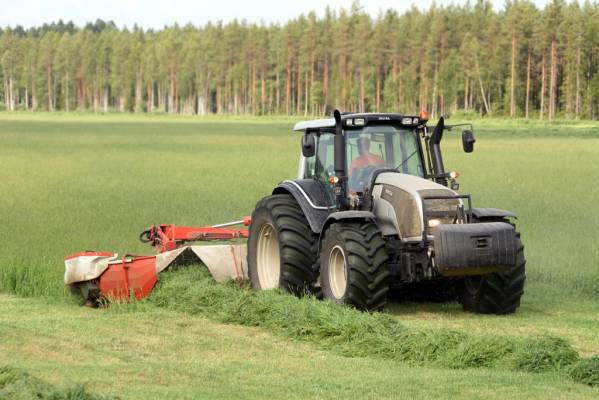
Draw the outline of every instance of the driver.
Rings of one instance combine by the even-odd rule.
[[[358,151],[359,155],[350,165],[349,171],[349,175],[352,176],[356,172],[370,165],[384,165],[385,163],[384,159],[377,155],[370,152],[370,139],[366,137],[360,137],[357,142],[358,146]]]

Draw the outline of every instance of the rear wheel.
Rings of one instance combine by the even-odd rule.
[[[520,299],[524,292],[525,272],[525,266],[524,247],[521,242],[519,233],[516,233],[517,237],[516,244],[518,247],[515,266],[509,270],[505,272],[464,278],[459,284],[457,288],[459,300],[465,310],[485,314],[509,314],[515,312],[520,305]]]
[[[324,297],[338,303],[352,305],[359,309],[367,311],[375,311],[380,310],[385,306],[389,287],[389,272],[387,264],[387,254],[382,236],[376,225],[370,222],[360,223],[335,223],[326,232],[323,240],[320,258],[321,282]]]
[[[253,213],[248,242],[248,264],[249,276],[254,290],[266,290],[280,287],[294,294],[301,294],[312,291],[318,275],[317,237],[311,230],[309,224],[300,207],[291,195],[275,195],[263,198],[257,205]]]

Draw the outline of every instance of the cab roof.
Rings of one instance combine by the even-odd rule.
[[[364,126],[374,123],[379,123],[394,122],[405,125],[416,126],[427,121],[420,121],[419,116],[408,116],[396,113],[342,113],[341,118],[343,125],[347,127]],[[325,118],[315,120],[303,121],[296,123],[293,129],[295,131],[316,130],[320,128],[331,128],[335,127],[335,122],[334,118]],[[411,122],[410,124],[405,124],[406,118],[410,118]],[[360,124],[355,123],[356,120],[362,120]]]

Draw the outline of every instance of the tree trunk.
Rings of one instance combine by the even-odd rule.
[[[103,97],[103,107],[104,113],[108,113],[109,94],[109,90],[108,87],[106,87],[104,88]]]
[[[302,84],[301,77],[302,77],[300,65],[298,60],[297,69],[297,78],[295,94],[296,104],[296,114],[299,115],[300,113],[301,108],[302,88]]]
[[[512,37],[512,43],[511,66],[511,76],[510,99],[510,115],[513,119],[516,115],[515,87],[516,63],[516,45],[517,43],[515,34]]]
[[[309,100],[309,78],[308,71],[305,72],[304,92],[304,116],[308,116]]]
[[[48,111],[52,112],[53,110],[53,104],[52,102],[53,98],[52,87],[53,89],[52,80],[51,68],[48,67],[46,71],[47,90],[48,102]]]
[[[286,103],[286,114],[289,115],[291,110],[291,102],[290,104],[291,96],[291,78],[292,80],[291,71],[291,61],[289,57],[288,60],[286,68],[286,85],[285,89]]]
[[[65,97],[65,111],[68,112],[70,111],[70,107],[69,90],[69,74],[67,70],[65,73],[65,81],[64,85]]]
[[[545,89],[545,80],[546,82],[545,73],[545,55],[544,53],[542,57],[541,76],[541,81],[540,110],[539,119],[543,121],[544,115],[544,111]]]
[[[37,96],[36,85],[32,85],[32,110],[37,110],[38,106],[38,100]]]
[[[146,93],[146,112],[148,113],[152,113],[152,86],[151,84],[147,84],[145,89]]]
[[[323,78],[323,114],[326,113],[326,108],[328,103],[329,87],[329,64],[328,55],[325,55]]]
[[[531,76],[530,78],[531,64],[531,54],[529,50],[527,60],[527,77],[526,84],[525,105],[525,118],[528,119],[529,117],[529,108],[530,92]]]
[[[470,78],[466,77],[464,87],[464,109],[467,110],[468,110],[468,106],[469,88],[469,79]]]
[[[15,109],[15,99],[13,87],[13,81],[12,77],[13,76],[9,77],[9,109],[12,111],[16,110]]]
[[[266,114],[266,82],[264,72],[263,70],[261,73],[261,108],[260,112],[261,114],[262,115]]]
[[[341,104],[343,109],[346,110],[347,108],[347,103],[346,105],[347,97],[347,87],[349,83],[348,80],[348,75],[347,60],[346,55],[343,55],[341,62],[342,64],[342,69],[341,92]]]
[[[437,62],[435,62],[435,67],[433,81],[433,90],[431,102],[432,102],[431,107],[431,116],[435,117],[439,114],[438,101],[438,71]]]
[[[421,88],[419,98],[419,106],[420,110],[427,110],[427,106],[426,101],[427,103],[428,89],[428,85],[427,74],[425,70],[422,66],[422,59],[421,62],[421,70],[420,68]],[[414,79],[418,78],[415,75]]]
[[[140,113],[142,110],[142,83],[143,85],[142,78],[142,72],[140,67],[138,67],[136,78],[135,99],[135,110],[134,108],[135,113]]]
[[[556,39],[553,39],[551,43],[551,48],[550,71],[550,88],[549,119],[551,120],[555,117],[556,109],[557,85],[557,46]]]
[[[484,87],[481,74],[479,65],[478,58],[475,58],[475,65],[478,77],[479,84],[484,107],[487,115],[488,114],[490,113],[489,105],[485,94]]]
[[[365,80],[363,71],[361,69],[360,74],[360,91],[359,108],[360,112],[365,112]]]
[[[280,78],[279,69],[280,68],[276,67],[276,74],[275,78],[276,86],[276,108],[275,112],[277,115],[280,111]]]
[[[256,86],[257,78],[257,74],[256,70],[255,61],[252,63],[251,72],[251,89],[250,102],[251,100],[250,109],[252,114],[256,116],[257,110],[257,91]]]
[[[577,48],[577,53],[576,76],[576,82],[575,105],[575,116],[577,120],[579,118],[580,110],[580,73],[581,55],[580,40],[580,36],[579,38],[579,42]]]

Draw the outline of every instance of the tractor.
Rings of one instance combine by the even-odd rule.
[[[525,261],[521,239],[514,223],[515,213],[495,208],[473,208],[470,195],[458,194],[457,173],[445,171],[441,149],[443,133],[462,126],[462,142],[465,153],[473,152],[475,140],[471,124],[446,125],[443,116],[433,128],[427,127],[428,117],[425,112],[415,116],[392,113],[341,113],[335,109],[333,117],[297,123],[293,130],[303,132],[297,179],[284,180],[275,187],[271,195],[260,199],[252,213],[247,250],[248,273],[254,290],[282,289],[297,295],[309,294],[367,311],[383,310],[391,293],[418,292],[429,299],[458,300],[466,311],[488,314],[510,314],[519,307],[525,280]]]

